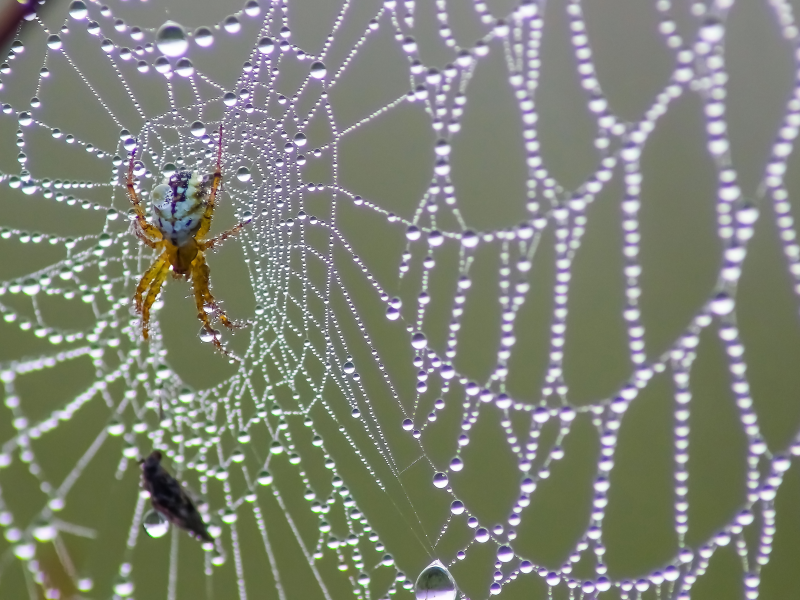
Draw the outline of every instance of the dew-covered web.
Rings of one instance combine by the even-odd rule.
[[[258,597],[381,598],[415,591],[421,597],[451,598],[448,569],[461,596],[690,598],[717,554],[733,557],[733,587],[756,599],[776,534],[776,496],[800,441],[769,448],[753,405],[738,320],[737,286],[759,215],[774,222],[797,302],[800,256],[784,177],[800,122],[799,94],[788,101],[759,186],[746,197],[733,166],[726,117],[726,22],[733,0],[674,8],[669,0],[651,3],[657,26],[652,32],[674,65],[639,120],[628,121],[613,112],[598,78],[581,1],[551,6],[527,0],[512,7],[407,0],[337,5],[316,47],[304,47],[295,32],[317,9],[294,13],[292,3],[250,0],[234,15],[200,28],[189,8],[169,12],[154,3],[74,1],[28,20],[2,66],[2,262],[26,267],[0,283],[4,362],[0,363],[5,405],[0,427],[1,590],[27,590],[30,597]],[[172,369],[159,299],[147,343],[132,305],[133,290],[153,257],[131,233],[125,179],[130,151],[136,150],[136,185],[146,206],[152,186],[177,169],[212,173],[222,124],[223,205],[251,224],[227,246],[239,244],[255,304],[247,330],[221,337],[240,356],[227,379],[208,389],[192,389]],[[688,96],[702,105],[706,159],[714,177],[715,242],[721,251],[713,285],[683,330],[655,353],[646,351],[641,307],[643,151],[662,120]],[[576,404],[563,374],[571,281],[592,215],[599,201],[617,203],[624,276],[606,285],[621,286],[628,376],[612,394]],[[656,387],[665,392],[670,439],[668,544],[661,561],[636,574],[608,568],[606,518],[626,417]],[[512,111],[525,175],[515,226],[484,226],[465,217],[457,173],[450,166],[471,104],[473,76],[490,60],[517,102]],[[700,537],[690,531],[690,415],[699,393],[691,384],[701,345],[719,345],[725,389],[743,448],[742,496]],[[578,186],[559,183],[540,154],[538,97],[543,33],[555,11],[566,19],[578,81],[594,128],[595,167]],[[167,468],[190,487],[216,541],[205,546],[172,527],[171,541],[157,539],[169,531],[139,489],[138,459],[161,449]],[[569,493],[583,498],[570,526],[576,533],[555,562],[529,543],[539,497],[556,477],[585,481]],[[425,170],[425,189],[373,195],[353,162],[396,144]],[[791,54],[800,51],[794,17],[788,2],[764,3]],[[534,337],[545,358],[533,394],[516,393],[510,382],[532,368]],[[437,67],[425,63],[419,22],[450,59]],[[536,329],[520,315],[534,303],[547,308],[546,326]],[[186,352],[229,360],[195,336]],[[480,41],[462,47],[455,21],[468,22]],[[471,357],[489,351],[492,367],[482,372]],[[401,183],[409,165],[383,165]],[[571,455],[589,452],[589,468],[581,471]],[[375,129],[396,113],[409,124]],[[479,322],[485,335],[463,336]]]

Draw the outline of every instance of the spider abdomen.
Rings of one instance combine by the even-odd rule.
[[[208,181],[189,171],[179,171],[165,179],[163,183],[155,187],[151,193],[154,224],[160,231],[164,237],[177,247],[183,246],[193,239],[201,223],[201,219],[205,210],[208,187]]]

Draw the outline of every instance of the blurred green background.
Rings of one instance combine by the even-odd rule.
[[[761,209],[739,284],[736,310],[759,425],[771,452],[786,452],[800,425],[800,339],[797,306],[771,207],[758,193],[762,174],[794,84],[792,45],[782,38],[767,2],[737,2],[726,20],[727,121],[733,160],[744,195]],[[449,497],[429,484],[433,471],[399,424],[414,404],[412,354],[403,325],[385,320],[385,306],[339,246],[334,261],[365,328],[400,396],[393,400],[340,293],[332,294],[333,308],[399,471],[396,478],[338,390],[325,391],[329,411],[318,405],[309,413],[353,496],[399,565],[412,578],[436,556],[448,563],[472,535],[457,518],[440,541],[438,533],[448,514]],[[674,343],[713,293],[722,259],[715,218],[716,172],[705,148],[703,105],[697,94],[685,93],[660,121],[642,153],[641,306],[647,357],[657,357]],[[673,561],[678,547],[673,525],[673,398],[668,376],[657,375],[627,413],[621,427],[604,526],[609,576],[615,579],[640,577]],[[631,375],[625,327],[620,170],[588,210],[587,231],[572,270],[564,366],[571,404],[585,406],[611,396]],[[511,227],[525,219],[525,161],[519,116],[500,42],[495,39],[469,85],[461,132],[453,137],[451,162],[459,209],[468,227],[484,232]],[[744,502],[747,444],[735,407],[725,355],[713,323],[702,335],[692,374],[688,545],[695,549],[732,520]],[[432,176],[434,131],[420,103],[404,103],[341,138],[338,157],[339,185],[409,220]],[[582,3],[597,73],[613,112],[623,121],[637,121],[668,82],[675,60],[657,32],[657,14],[652,5],[634,0],[589,0]],[[567,189],[575,188],[596,170],[595,130],[577,74],[563,0],[547,2],[537,102],[542,157],[549,172]],[[588,415],[580,414],[564,443],[565,455],[532,497],[513,545],[520,555],[553,570],[564,562],[588,526],[600,442]],[[64,535],[76,569],[95,578],[92,598],[109,598],[137,498],[138,471],[131,462],[121,480],[114,479],[123,439],[109,437],[69,495],[61,519],[97,529],[96,541]],[[401,280],[396,272],[406,243],[403,226],[325,192],[306,195],[305,211],[327,220],[335,204],[337,226],[381,286],[404,300],[404,316],[411,322],[424,252],[415,249],[411,271]],[[408,63],[385,16],[328,95],[339,132],[408,92]],[[450,478],[456,494],[485,526],[504,522],[518,493],[519,471],[503,437],[499,411],[485,408],[462,455],[467,468]],[[508,388],[516,399],[538,401],[548,359],[554,276],[553,234],[547,230],[534,256],[529,298],[518,317]],[[183,536],[139,540],[132,558],[136,598],[167,597],[170,543],[180,545],[177,598],[234,597],[237,576],[233,556],[206,581],[199,544]],[[499,336],[498,243],[476,250],[455,365],[467,378],[483,382],[492,370]],[[236,369],[198,340],[196,319],[187,284],[168,281],[158,317],[170,368],[196,391],[232,378]],[[60,56],[53,56],[37,119],[105,149],[117,145],[118,128]],[[761,573],[761,599],[793,598],[800,545],[800,477],[793,464],[776,498],[777,528],[771,560]],[[104,212],[86,212],[3,186],[0,190],[0,226],[64,235],[97,234],[103,227]],[[57,485],[108,422],[110,408],[97,396],[72,419],[32,443],[39,465]],[[32,422],[73,399],[96,378],[93,362],[87,356],[15,380],[23,411]],[[322,598],[324,593],[297,545],[284,511],[267,487],[257,491],[286,597]],[[111,164],[55,143],[44,129],[25,132],[33,176],[107,181]],[[154,28],[170,17],[190,29],[220,21],[241,6],[179,1],[114,4],[114,15],[143,28]],[[258,35],[259,18],[242,17],[243,31],[234,36],[217,31],[212,48],[190,50],[196,68],[230,90]],[[242,245],[229,243],[209,259],[215,293],[233,317],[251,318],[256,304]],[[126,128],[135,133],[143,125],[113,74],[101,70],[99,49],[82,35],[64,36],[66,49]],[[458,272],[458,248],[450,242],[437,251],[425,333],[441,355]],[[248,596],[278,598],[264,545],[249,510],[239,509],[238,531]],[[45,48],[42,27],[28,23],[21,37],[28,47],[4,80],[3,101],[23,111],[32,96]],[[287,5],[293,45],[319,54],[342,4],[292,0]],[[743,598],[742,567],[732,544],[717,551],[691,594],[695,599]],[[64,258],[64,247],[0,239],[0,280],[12,281]],[[17,456],[0,475],[3,499],[19,527],[41,509],[45,498]],[[446,408],[422,436],[426,456],[442,471],[455,451],[460,419],[459,398],[452,392]],[[270,464],[286,508],[308,544],[318,533],[295,468],[282,459]],[[455,55],[439,41],[433,0],[419,0],[414,31],[423,64],[442,69]],[[460,589],[470,598],[486,597],[495,546],[470,547],[467,560],[452,568]],[[349,8],[326,63],[331,74],[382,4],[358,1]],[[14,323],[0,322],[0,365],[53,349]],[[40,308],[49,324],[88,328],[96,320],[84,303],[44,298]],[[160,75],[125,74],[149,118],[168,110]],[[446,8],[458,43],[468,47],[488,32],[466,3],[449,2]],[[0,598],[25,597],[27,583],[6,541],[0,539]],[[0,116],[0,171],[17,173],[14,115]],[[352,593],[330,552],[317,565],[332,599]],[[503,588],[509,598],[548,598],[545,581],[532,574]],[[317,455],[303,465],[321,498],[331,491],[328,473]],[[36,557],[68,593],[55,548],[40,543]],[[255,473],[263,463],[269,441],[264,431],[254,435],[245,462]],[[673,9],[683,39],[693,39],[699,21],[681,1]],[[127,198],[119,188],[110,202],[107,189],[80,191],[97,203],[127,211]],[[291,96],[304,75],[290,63],[277,79],[276,91]],[[286,417],[301,454],[313,451],[301,415]],[[307,181],[330,182],[331,165],[319,160],[303,171]],[[60,26],[67,3],[49,5],[41,18],[51,27]],[[792,156],[785,179],[793,202],[800,183]],[[213,230],[233,224],[233,207],[224,201]],[[508,16],[515,3],[496,0],[486,3],[495,17]],[[2,409],[0,443],[14,437],[9,410]],[[391,568],[373,576],[375,598],[389,585]],[[309,147],[325,144],[328,131],[311,123]],[[31,313],[30,300],[5,294],[0,302]],[[375,471],[370,475],[340,430],[340,423]],[[230,340],[233,348],[243,352],[252,333],[245,329]],[[432,409],[433,391],[421,398],[417,424]],[[447,231],[458,231],[457,223],[440,209],[437,222]],[[328,239],[309,231],[307,243],[325,249]],[[208,496],[215,509],[225,500],[218,485]],[[585,559],[575,567],[575,576],[593,576]],[[545,428],[542,444],[551,443],[557,430]],[[243,481],[231,478],[235,496],[244,492]],[[109,392],[118,403],[124,387],[117,384]],[[381,554],[364,550],[369,565]],[[336,532],[345,521],[329,516]],[[563,584],[551,596],[567,598]]]

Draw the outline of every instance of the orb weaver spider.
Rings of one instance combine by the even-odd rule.
[[[210,271],[205,258],[205,252],[218,247],[227,239],[239,233],[249,221],[241,221],[230,229],[212,238],[204,239],[209,231],[222,179],[221,166],[223,128],[220,124],[215,173],[201,178],[196,172],[183,170],[166,177],[151,193],[154,223],[149,222],[134,186],[134,162],[136,147],[131,150],[126,182],[128,195],[133,207],[133,232],[144,244],[160,253],[142,277],[136,289],[134,297],[136,314],[141,315],[142,338],[148,339],[150,310],[167,276],[171,272],[174,279],[191,280],[199,319],[203,324],[201,332],[211,339],[216,349],[231,358],[236,358],[220,343],[219,334],[211,325],[211,317],[217,317],[227,328],[236,329],[248,323],[232,321],[217,304],[210,290]]]

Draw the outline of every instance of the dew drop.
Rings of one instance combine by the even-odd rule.
[[[211,46],[214,40],[212,31],[206,27],[200,27],[195,30],[194,35],[194,39],[196,44],[202,47],[207,47]]]
[[[514,551],[508,546],[504,545],[500,546],[497,552],[497,557],[499,561],[503,562],[507,562],[511,561],[514,557]]]
[[[120,596],[125,597],[130,596],[134,590],[134,586],[133,582],[126,578],[121,577],[115,582],[114,587],[114,592]]]
[[[416,332],[412,337],[411,343],[414,348],[419,350],[425,348],[427,345],[427,340],[424,334],[420,332]]]
[[[22,560],[28,560],[32,559],[35,555],[36,545],[32,543],[24,543],[22,544],[18,544],[14,546],[13,551],[16,556]]]
[[[310,73],[313,78],[320,80],[324,79],[327,75],[327,71],[325,65],[319,61],[315,61],[311,66]]]
[[[189,77],[194,74],[194,68],[192,62],[187,58],[182,58],[177,63],[175,69],[176,73],[183,77]]]
[[[718,315],[726,315],[731,313],[734,308],[734,300],[727,292],[721,292],[716,295],[710,304],[711,311]]]
[[[458,457],[455,457],[451,460],[449,469],[456,472],[458,472],[462,470],[464,465],[462,460]]]
[[[22,291],[27,295],[32,296],[36,294],[40,291],[40,287],[38,282],[32,278],[26,278],[22,284]]]
[[[218,330],[214,329],[210,331],[204,327],[202,327],[199,334],[200,340],[207,343],[212,342],[215,338],[219,338],[222,333]]]
[[[232,34],[238,33],[241,29],[241,24],[238,18],[234,15],[229,15],[224,21],[223,28],[228,32]]]
[[[223,102],[226,106],[231,107],[235,105],[237,100],[236,95],[231,92],[226,92],[223,97]]]
[[[700,29],[699,34],[700,38],[709,43],[715,43],[720,41],[724,34],[724,27],[720,21],[717,18],[711,17],[705,21]]]
[[[47,45],[50,49],[57,50],[62,48],[62,41],[59,35],[55,34],[51,34],[47,39]]]
[[[30,180],[26,180],[22,182],[21,188],[22,192],[26,195],[32,195],[38,190],[38,186],[34,182]]]
[[[258,483],[263,486],[271,485],[273,478],[269,471],[263,469],[259,474],[257,478]]]
[[[45,521],[36,524],[33,530],[33,535],[36,540],[43,542],[54,540],[58,530],[53,524]]]
[[[247,167],[243,166],[237,170],[236,176],[239,180],[243,182],[247,182],[251,179],[251,175],[250,171]]]
[[[171,57],[176,57],[183,56],[188,49],[188,43],[187,34],[184,28],[179,24],[173,21],[168,20],[157,30],[155,39],[157,48],[165,55]]]
[[[452,576],[446,568],[439,560],[435,560],[424,569],[420,574],[417,579],[414,587],[415,591],[415,596],[417,600],[455,600],[456,596],[456,587],[455,582]]]
[[[400,312],[397,308],[393,306],[389,306],[386,312],[386,316],[388,320],[393,321],[398,320],[400,316]]]
[[[18,121],[21,126],[29,126],[33,123],[33,118],[29,112],[21,112],[18,117]]]
[[[307,141],[307,140],[306,136],[302,133],[297,133],[294,137],[294,144],[299,147],[302,147],[306,145]]]
[[[162,514],[155,510],[150,510],[144,517],[142,525],[146,533],[153,538],[159,538],[164,536],[169,530],[169,523],[165,517]]]
[[[157,71],[162,74],[165,74],[171,71],[171,65],[168,59],[164,56],[159,56],[154,62],[154,66]]]
[[[440,156],[445,156],[450,155],[451,147],[448,141],[443,139],[441,139],[436,142],[435,149],[435,153]]]
[[[469,248],[473,248],[477,246],[479,240],[478,235],[474,232],[470,230],[465,230],[461,235],[461,241],[462,245]]]
[[[267,37],[262,37],[259,41],[258,46],[258,50],[263,54],[267,55],[273,52],[275,46],[274,42],[271,38]]]
[[[437,472],[433,478],[433,482],[434,486],[440,489],[445,488],[449,482],[448,478],[446,474],[442,472]]]
[[[245,5],[244,12],[249,16],[254,17],[260,14],[261,10],[257,0],[248,0]]]
[[[87,18],[88,10],[86,4],[81,0],[75,0],[70,3],[68,11],[70,17],[77,20],[81,20]]]
[[[193,136],[199,138],[203,136],[206,132],[205,125],[199,121],[195,121],[190,125],[190,130]]]

